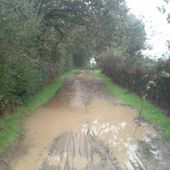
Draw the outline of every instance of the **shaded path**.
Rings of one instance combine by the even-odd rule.
[[[102,169],[109,170],[119,169],[126,170],[141,170],[148,169],[149,165],[155,170],[158,168],[163,167],[168,168],[169,161],[165,162],[163,166],[160,164],[155,166],[155,162],[160,162],[156,158],[158,152],[157,149],[154,150],[152,158],[153,160],[151,165],[149,158],[145,159],[145,153],[140,152],[146,147],[146,141],[148,141],[148,153],[151,149],[150,142],[157,135],[154,129],[145,122],[141,122],[141,126],[137,128],[136,135],[134,132],[137,125],[136,123],[137,113],[134,109],[121,103],[121,102],[111,96],[104,86],[102,80],[101,80],[88,72],[81,72],[81,73],[65,80],[65,84],[61,89],[50,101],[28,117],[23,126],[24,131],[22,139],[19,144],[10,165],[12,170],[60,170],[64,169],[71,170],[79,170],[83,169],[94,170],[98,170]],[[170,156],[165,155],[169,160]],[[144,141],[142,143],[138,141]]]

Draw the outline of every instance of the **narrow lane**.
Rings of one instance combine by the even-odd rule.
[[[82,170],[80,169],[87,170],[112,170],[116,169],[129,170],[152,170],[147,168],[143,154],[139,155],[138,146],[141,141],[150,141],[158,135],[153,128],[144,121],[140,122],[141,126],[138,126],[137,111],[130,107],[122,103],[117,99],[110,95],[104,86],[102,80],[88,73],[82,71],[82,72],[72,77],[65,80],[65,84],[57,94],[47,103],[29,116],[23,125],[24,133],[13,159],[10,164],[12,170]],[[152,169],[156,170],[156,166]],[[154,160],[152,164],[154,165]]]

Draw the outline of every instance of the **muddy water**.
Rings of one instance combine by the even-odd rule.
[[[102,82],[93,76],[87,76],[86,74],[82,73],[83,74],[77,75],[66,81],[67,83],[55,97],[45,105],[40,108],[28,118],[23,125],[24,132],[24,136],[18,148],[14,158],[11,162],[11,170],[33,170],[44,169],[40,167],[46,159],[51,165],[58,166],[57,162],[61,164],[60,168],[63,169],[67,160],[68,153],[64,153],[61,159],[56,156],[53,160],[49,155],[49,149],[56,139],[57,137],[70,131],[80,135],[89,133],[93,136],[102,141],[109,149],[113,154],[117,161],[120,167],[128,167],[130,157],[132,157],[131,152],[132,146],[134,146],[137,141],[147,136],[154,135],[155,133],[151,127],[143,122],[139,127],[135,120],[137,116],[137,111],[127,106],[121,104],[115,100],[106,99],[108,94],[103,91],[101,86],[103,86]],[[80,169],[85,168],[89,160],[86,156],[82,156],[82,154],[75,155],[74,160],[72,157],[72,163],[76,169]],[[100,162],[100,158],[95,156],[94,163]],[[83,137],[82,141],[87,137]],[[69,143],[69,147],[73,143]],[[78,144],[74,144],[77,148]],[[70,140],[66,139],[67,143]],[[63,148],[67,147],[66,144]],[[64,139],[63,144],[64,146]]]

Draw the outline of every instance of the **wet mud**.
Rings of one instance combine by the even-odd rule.
[[[23,136],[19,143],[13,156],[8,163],[8,169],[11,170],[94,170],[157,170],[170,170],[170,148],[169,143],[163,140],[160,135],[152,126],[145,122],[138,120],[138,114],[136,110],[122,103],[107,91],[102,80],[87,72],[83,71],[67,79],[66,78],[64,85],[56,95],[51,100],[29,116],[23,124]]]

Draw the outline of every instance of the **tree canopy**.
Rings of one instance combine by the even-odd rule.
[[[113,54],[118,56],[119,60],[118,65],[122,61],[128,61],[129,64],[141,62],[141,49],[145,49],[145,32],[143,23],[132,14],[129,11],[124,0],[40,0],[0,0],[0,78],[0,113],[9,112],[19,104],[25,101],[39,89],[52,80],[59,74],[74,67],[79,67],[85,65],[89,58],[93,57],[99,62],[109,58],[113,58]]]

